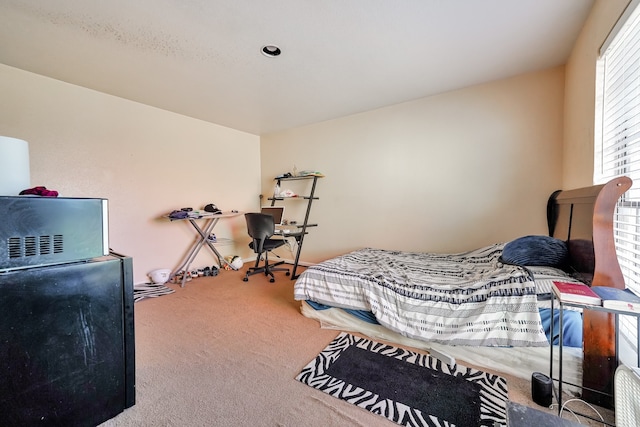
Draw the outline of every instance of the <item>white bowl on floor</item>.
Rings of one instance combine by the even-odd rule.
[[[166,283],[169,279],[171,274],[171,270],[167,269],[157,269],[150,272],[149,275],[152,281],[157,284],[162,284]]]

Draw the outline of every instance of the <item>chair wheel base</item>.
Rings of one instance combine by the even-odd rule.
[[[270,278],[270,280],[268,280],[272,283],[276,281],[275,280],[274,278]]]
[[[288,270],[285,275],[288,276],[290,276],[290,272]]]
[[[242,279],[244,282],[248,282],[248,277],[245,277]]]

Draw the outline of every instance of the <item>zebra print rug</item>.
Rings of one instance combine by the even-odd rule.
[[[140,284],[134,285],[134,302],[137,302],[147,298],[152,298],[170,294],[176,291],[162,284],[150,283]]]
[[[322,352],[303,369],[296,379],[310,386],[404,426],[426,426],[430,427],[459,426],[464,427],[506,425],[506,404],[508,397],[506,380],[502,377],[458,365],[448,365],[430,356],[354,336],[343,332],[334,339]]]

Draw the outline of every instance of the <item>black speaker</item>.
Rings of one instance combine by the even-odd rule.
[[[535,371],[532,375],[531,386],[532,400],[539,405],[546,407],[550,406],[552,402],[552,398],[553,388],[552,380],[546,375]]]

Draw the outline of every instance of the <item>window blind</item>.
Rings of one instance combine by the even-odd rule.
[[[594,154],[594,184],[602,184],[615,177],[625,175],[633,180],[633,187],[624,194],[618,204],[614,218],[614,234],[616,249],[626,286],[640,296],[640,8],[636,6],[640,1],[633,0],[627,8],[602,47],[596,70],[596,102]],[[621,335],[637,354],[637,324],[634,317],[621,316],[620,328]]]

